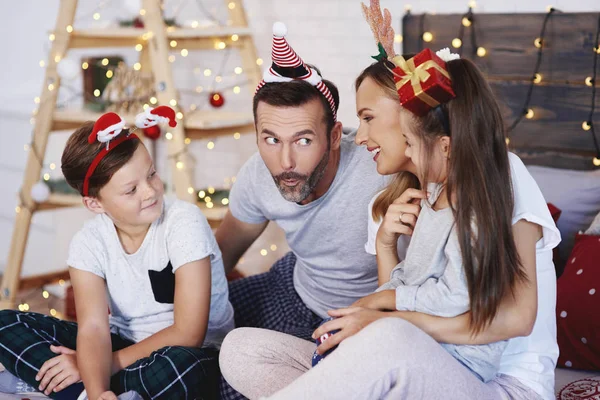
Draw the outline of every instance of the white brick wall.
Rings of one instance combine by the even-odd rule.
[[[58,0],[22,0],[1,5],[0,21],[4,34],[1,38],[4,59],[0,66],[0,177],[2,184],[0,199],[0,270],[4,269],[14,220],[15,194],[19,189],[26,157],[23,146],[30,138],[29,114],[34,108],[33,98],[39,95],[44,71],[37,65],[41,59],[46,59],[49,46],[47,34],[53,27],[59,4]],[[369,28],[363,20],[358,0],[245,0],[251,26],[254,30],[259,56],[268,64],[270,59],[271,25],[279,20],[288,24],[288,40],[305,61],[317,65],[325,77],[335,82],[340,90],[341,101],[340,120],[349,126],[356,126],[353,80],[370,61],[370,57],[376,50]],[[63,266],[69,239],[88,214],[81,209],[36,214],[25,260],[25,274],[32,274]],[[238,141],[228,138],[219,138],[213,151],[206,151],[206,141],[193,144],[191,150],[197,158],[196,175],[198,185],[222,186],[225,178],[233,176],[255,148],[253,135],[249,135]],[[218,69],[219,57],[191,56],[176,63],[174,73],[178,86],[192,89],[199,84],[208,85],[207,81],[192,72],[195,67]],[[478,2],[475,12],[543,12],[548,4],[545,0],[520,1],[516,0],[486,0]],[[122,15],[121,2],[113,0],[108,3],[115,8],[101,11],[102,19],[95,23],[90,16],[98,0],[79,0],[80,16],[87,13],[87,17],[78,19],[76,26],[99,24]],[[464,12],[467,8],[467,1],[448,0],[444,1],[422,0],[411,5],[414,12]],[[195,0],[166,0],[166,8],[169,12],[180,4],[179,21],[204,19]],[[565,11],[600,11],[598,0],[584,0],[574,1],[553,1],[554,6]],[[395,0],[381,0],[382,6],[390,9],[394,18],[394,27],[400,32],[400,22],[406,2]],[[51,139],[47,153],[48,162],[58,162],[66,135],[55,135]],[[250,107],[250,94],[255,88],[245,88],[239,96],[225,94],[230,108]],[[208,9],[218,7],[222,9],[223,0],[200,0]],[[79,57],[84,54],[116,54],[111,50],[96,50],[95,52],[79,51],[75,56]],[[134,51],[125,52],[126,59],[132,63],[136,56]],[[238,61],[234,55],[228,64],[231,70]],[[79,80],[71,84],[77,88],[82,86]],[[158,154],[165,154],[161,147]]]

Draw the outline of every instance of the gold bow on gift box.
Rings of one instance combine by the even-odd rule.
[[[431,107],[433,108],[438,106],[441,103],[423,91],[422,83],[426,82],[432,75],[426,70],[433,68],[450,80],[450,77],[447,71],[433,60],[429,60],[415,67],[414,58],[406,60],[401,56],[397,55],[392,60],[393,63],[405,73],[396,84],[396,89],[398,90],[406,84],[410,82],[414,92],[415,96]]]

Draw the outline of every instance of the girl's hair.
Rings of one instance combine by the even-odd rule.
[[[382,219],[387,211],[388,207],[408,188],[419,188],[419,181],[411,172],[401,172],[396,174],[394,178],[376,199],[372,209],[372,215],[375,220]],[[356,91],[367,77],[372,79],[378,86],[384,90],[387,96],[394,100],[398,101],[398,95],[391,70],[394,68],[394,64],[386,60],[382,60],[372,64],[368,67],[356,78],[355,85]]]
[[[500,109],[490,87],[476,66],[469,60],[460,59],[447,62],[447,69],[451,77],[456,97],[447,103],[440,106],[440,110],[413,119],[413,131],[422,141],[423,154],[418,155],[425,170],[421,172],[420,180],[423,185],[429,175],[428,167],[438,138],[444,136],[452,138],[448,163],[447,193],[454,215],[470,298],[471,328],[473,333],[479,332],[492,322],[504,296],[509,292],[513,294],[516,282],[527,279],[518,255],[512,232],[512,216],[514,205],[509,159],[505,139],[505,128]],[[450,132],[445,132],[439,116],[441,110],[449,122]]]
[[[61,166],[62,172],[68,184],[76,190],[82,195],[84,179],[89,167],[96,156],[106,144],[98,142],[91,144],[88,143],[88,137],[93,130],[94,122],[86,122],[71,135],[67,142],[61,158]],[[102,187],[106,185],[117,171],[130,160],[141,142],[138,138],[133,137],[123,142],[114,148],[104,157],[96,168],[89,180],[89,197],[99,197],[99,192]],[[128,134],[128,130],[124,129],[117,138],[121,135]]]

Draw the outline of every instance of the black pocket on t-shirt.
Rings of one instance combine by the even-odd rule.
[[[161,271],[148,270],[148,272],[155,300],[159,303],[170,304],[174,304],[175,284],[175,277],[171,262],[169,262],[167,266]]]

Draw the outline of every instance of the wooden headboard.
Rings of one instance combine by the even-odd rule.
[[[540,71],[542,81],[534,86],[529,107],[534,111],[534,117],[530,119],[524,118],[509,134],[511,151],[515,151],[528,164],[574,169],[596,169],[592,161],[596,153],[591,130],[585,131],[581,125],[590,115],[593,88],[584,81],[593,74],[594,50],[599,14],[595,13],[565,13],[555,12],[549,17],[546,30]],[[539,37],[546,14],[475,14],[473,16],[474,23],[469,27],[464,27],[461,55],[474,61],[486,75],[500,102],[508,127],[522,114],[527,92],[531,83],[538,54],[534,41]],[[426,46],[435,50],[448,47],[454,52],[460,52],[450,44],[459,34],[463,14],[431,15],[427,14],[415,15],[408,13],[403,19],[403,53],[416,53]],[[600,70],[596,82],[596,111],[594,118],[596,136],[600,141]],[[487,54],[483,57],[478,56],[471,40],[474,31],[476,46],[485,48]],[[432,32],[433,40],[427,44],[422,37],[424,32]]]

